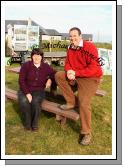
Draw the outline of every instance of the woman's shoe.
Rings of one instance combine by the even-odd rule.
[[[38,131],[38,127],[32,127],[32,131],[37,132]]]

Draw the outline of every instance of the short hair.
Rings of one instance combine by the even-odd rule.
[[[42,59],[44,54],[43,51],[38,48],[34,48],[31,53],[31,59],[33,55],[36,54],[42,56]]]
[[[74,30],[77,30],[79,35],[81,35],[81,30],[77,27],[72,27],[69,31],[69,33]]]

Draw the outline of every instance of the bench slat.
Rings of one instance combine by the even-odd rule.
[[[76,111],[75,113],[75,110],[70,109],[72,110],[65,110],[65,111],[58,108],[58,106],[59,104],[47,101],[48,100],[45,100],[43,101],[41,107],[42,105],[42,109],[43,109],[50,112],[54,113],[58,115],[64,116],[65,117],[70,118],[74,120],[78,120],[79,119],[79,115]]]
[[[20,70],[21,67],[15,67],[13,68],[7,68],[6,70],[10,72],[12,72],[18,74],[19,74]]]
[[[76,121],[77,120],[79,119],[79,115],[76,111],[71,109],[72,110],[62,110],[58,108],[59,103],[58,105],[58,103],[51,102],[47,100],[43,100],[42,105],[41,103],[42,110],[44,110],[58,115],[69,118]],[[17,100],[18,100],[17,95],[17,91],[7,88],[5,90],[5,95],[8,99]]]

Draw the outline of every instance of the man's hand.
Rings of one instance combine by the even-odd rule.
[[[67,79],[71,80],[75,80],[75,76],[72,74],[70,74],[66,76],[69,78]]]
[[[75,80],[75,71],[73,70],[68,70],[67,73],[67,78],[70,80]]]
[[[30,104],[32,100],[32,96],[29,92],[27,95],[26,93],[27,100],[28,98],[28,100]]]
[[[46,88],[49,88],[50,87],[52,83],[51,79],[48,79],[46,83]]]

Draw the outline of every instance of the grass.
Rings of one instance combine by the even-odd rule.
[[[111,155],[112,153],[112,89],[111,91],[112,85],[112,80],[111,76],[104,76],[103,81],[99,87],[107,92],[107,96],[103,97],[94,96],[92,102],[92,133],[93,137],[92,140],[91,145],[87,146],[82,146],[78,144],[78,138],[80,130],[80,120],[77,121],[67,120],[67,124],[62,127],[60,125],[55,119],[55,115],[44,111],[41,112],[39,120],[39,131],[35,133],[25,131],[23,125],[23,118],[20,112],[19,107],[17,102],[13,101],[7,101],[5,107],[5,154],[8,155]],[[6,86],[15,90],[18,90],[18,75],[10,72],[6,72],[6,76],[5,82]],[[58,99],[57,102],[63,103],[64,101]],[[18,66],[18,64],[10,66]]]

